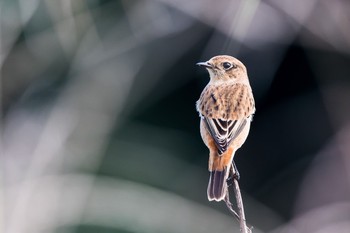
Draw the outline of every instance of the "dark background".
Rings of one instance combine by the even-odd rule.
[[[349,207],[350,133],[349,129],[350,97],[350,5],[345,1],[296,1],[292,4],[278,1],[203,1],[199,2],[163,1],[49,1],[32,0],[28,1],[3,1],[1,8],[1,94],[3,153],[1,157],[2,183],[1,194],[3,231],[8,232],[228,232],[238,231],[238,223],[229,214],[224,203],[208,202],[206,195],[208,152],[200,137],[198,114],[195,109],[195,103],[209,79],[207,72],[194,64],[220,54],[234,55],[246,65],[256,103],[256,112],[247,141],[236,154],[235,160],[241,175],[240,181],[248,223],[254,226],[253,232],[348,232],[350,228]]]

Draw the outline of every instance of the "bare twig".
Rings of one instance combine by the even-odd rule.
[[[234,183],[233,187],[235,192],[236,199],[238,210],[240,226],[240,229],[242,233],[252,233],[251,228],[248,228],[246,222],[244,208],[241,194],[239,185],[237,179],[233,179],[233,183]]]
[[[240,229],[241,233],[252,233],[252,227],[248,227],[246,223],[244,208],[242,198],[238,181],[235,177],[232,178],[233,182],[233,187],[235,194],[237,204],[238,212],[238,214],[233,208],[233,206],[229,199],[229,193],[228,188],[225,198],[224,202],[225,200],[226,205],[231,213],[232,214],[234,215],[239,222],[240,224]],[[231,166],[231,174],[235,174],[235,171],[233,166]]]
[[[227,188],[226,195],[224,201],[231,214],[238,220],[236,221],[240,221],[240,218],[236,211],[234,210],[233,205],[230,201],[229,196],[229,192]]]

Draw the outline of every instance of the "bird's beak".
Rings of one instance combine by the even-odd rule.
[[[196,65],[201,66],[203,66],[207,68],[213,68],[212,64],[211,64],[208,62],[200,62],[196,63]]]

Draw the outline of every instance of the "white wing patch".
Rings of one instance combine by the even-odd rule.
[[[250,118],[241,119],[237,120],[231,120],[215,119],[204,117],[203,117],[207,126],[208,129],[211,135],[214,139],[220,155],[225,152],[232,141],[233,140],[241,133],[244,128],[246,124],[250,119]]]

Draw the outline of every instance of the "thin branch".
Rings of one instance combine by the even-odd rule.
[[[226,195],[224,201],[231,214],[238,220],[236,221],[240,221],[240,218],[236,211],[233,209],[233,205],[230,201],[229,196],[229,192],[227,188]]]
[[[254,227],[248,227],[246,223],[246,221],[243,203],[239,185],[238,181],[235,176],[232,178],[233,182],[233,186],[232,184],[235,193],[236,203],[237,201],[238,214],[233,208],[233,206],[229,199],[229,193],[228,189],[224,200],[229,210],[236,218],[239,221],[240,225],[240,229],[241,233],[252,233],[252,228]],[[235,170],[233,166],[231,166],[231,174],[235,174]]]
[[[240,231],[243,233],[251,233],[252,231],[252,229],[247,226],[246,221],[244,209],[242,198],[239,185],[238,182],[238,180],[234,178],[233,180],[234,182],[233,188],[234,188],[236,199],[238,210],[240,226]]]

